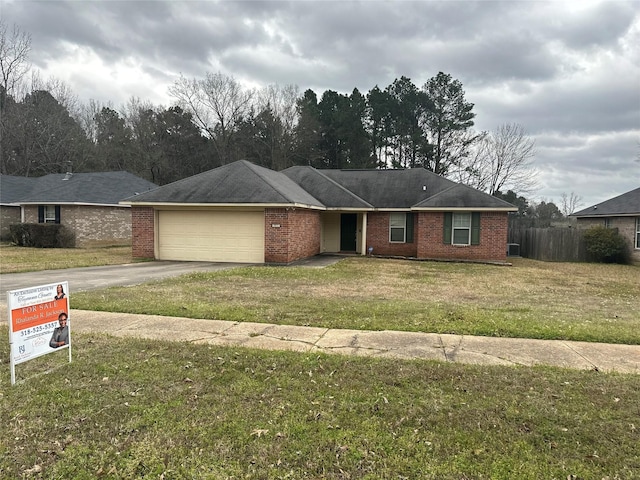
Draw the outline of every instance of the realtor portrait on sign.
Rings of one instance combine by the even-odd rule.
[[[12,366],[61,349],[69,349],[69,356],[71,344],[68,283],[63,281],[50,284],[26,288],[7,292],[7,301],[10,332],[11,362]]]

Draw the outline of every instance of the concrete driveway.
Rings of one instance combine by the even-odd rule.
[[[197,262],[154,261],[132,264],[78,268],[9,274],[0,275],[0,288],[2,295],[0,302],[6,302],[6,292],[22,288],[68,281],[70,293],[114,286],[124,286],[137,285],[148,282],[189,273],[199,272],[216,271],[245,266],[245,264],[229,263]]]

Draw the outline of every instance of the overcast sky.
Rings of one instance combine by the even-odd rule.
[[[504,123],[519,123],[536,141],[535,165],[540,170],[540,189],[528,198],[558,202],[562,193],[580,195],[584,208],[640,186],[640,4],[637,0],[592,2],[471,1],[306,1],[284,2],[254,1],[219,2],[177,1],[22,1],[0,0],[1,16],[8,25],[16,24],[32,38],[31,64],[46,76],[52,75],[66,82],[83,103],[93,99],[119,107],[133,96],[169,107],[172,102],[167,89],[180,74],[190,78],[220,71],[251,87],[294,84],[302,91],[311,88],[320,96],[327,89],[349,94],[355,87],[365,94],[376,85],[383,89],[404,74],[419,87],[441,70],[462,82],[467,100],[475,104],[477,130],[492,130]]]

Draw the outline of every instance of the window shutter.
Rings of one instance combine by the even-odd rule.
[[[406,216],[406,243],[413,243],[414,239],[414,224],[415,218],[413,213],[407,213]]]
[[[60,216],[61,207],[58,205],[56,205],[55,208],[55,222],[56,224],[60,224],[61,222],[61,214]]]
[[[447,211],[444,215],[443,239],[443,243],[448,244],[452,244],[451,234],[452,236],[452,213]]]
[[[471,245],[480,245],[480,212],[472,212],[471,229]]]
[[[39,205],[38,208],[38,223],[44,223],[44,212],[45,208],[43,205]]]

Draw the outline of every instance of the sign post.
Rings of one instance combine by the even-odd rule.
[[[7,303],[9,323],[10,360],[11,372],[11,384],[15,385],[15,369],[16,365],[55,351],[61,348],[68,348],[69,362],[72,360],[69,309],[68,282],[57,283],[15,290],[7,292]]]

